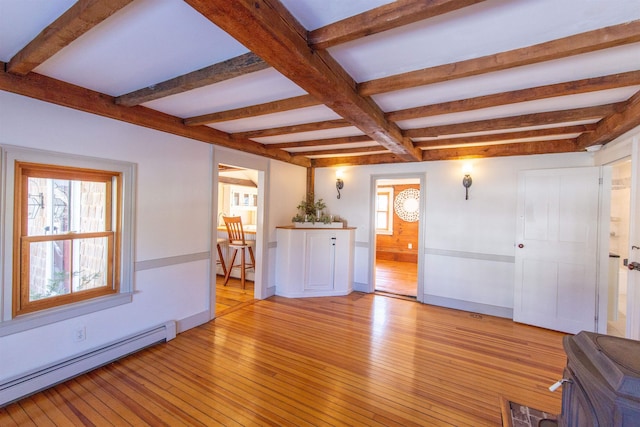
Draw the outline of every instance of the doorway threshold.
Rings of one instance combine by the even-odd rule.
[[[376,295],[384,296],[399,299],[411,301],[417,301],[417,297],[415,296],[405,295],[388,292],[385,291],[375,290],[374,293]]]

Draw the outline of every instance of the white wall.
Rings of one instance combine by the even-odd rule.
[[[0,338],[0,381],[85,351],[171,320],[187,319],[209,310],[209,268],[211,192],[211,146],[198,142],[6,93],[0,91],[0,144],[34,148],[66,153],[133,162],[137,164],[137,214],[135,222],[135,292],[132,303]],[[73,342],[72,331],[79,326],[86,326],[86,341]],[[194,261],[174,263],[172,257],[185,257]]]
[[[357,227],[356,238],[356,286],[362,289],[370,288],[370,253],[373,249],[370,239],[370,210],[373,202],[370,198],[370,176],[384,174],[426,174],[426,200],[422,201],[421,208],[425,209],[424,272],[424,292],[425,302],[508,317],[512,315],[514,274],[517,189],[517,175],[520,170],[585,166],[593,165],[593,155],[588,153],[571,153],[554,155],[509,157],[471,160],[473,168],[469,200],[465,200],[462,167],[463,161],[445,161],[343,168],[344,186],[341,199],[336,199],[335,168],[316,169],[316,196],[324,198],[330,212],[346,218],[349,225]]]

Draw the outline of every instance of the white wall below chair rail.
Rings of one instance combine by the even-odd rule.
[[[0,384],[0,407],[39,391],[84,373],[145,348],[175,338],[176,334],[176,322],[168,322],[164,324],[125,338],[102,347],[88,351],[29,373],[8,380]]]

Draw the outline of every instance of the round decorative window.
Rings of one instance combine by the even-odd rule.
[[[397,215],[403,220],[409,222],[416,222],[419,218],[419,196],[420,194],[418,189],[411,188],[401,191],[396,197],[394,203],[394,208]]]

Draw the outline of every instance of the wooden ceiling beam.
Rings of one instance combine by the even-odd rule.
[[[609,48],[640,41],[640,19],[623,24],[607,27],[530,46],[484,56],[455,63],[445,64],[360,83],[357,88],[361,96],[368,96],[430,84],[533,64]]]
[[[361,153],[384,152],[389,152],[383,147],[379,145],[378,146],[362,147],[353,148],[337,149],[315,150],[304,151],[296,152],[289,152],[293,156],[305,156],[332,155],[356,154]]]
[[[6,65],[6,71],[23,76],[27,74],[82,35],[133,1],[131,0],[79,0],[40,33],[14,56]]]
[[[349,121],[342,119],[336,119],[334,120],[302,124],[272,128],[234,133],[233,132],[232,137],[242,139],[247,139],[301,133],[314,131],[331,129],[354,126]]]
[[[232,2],[225,0],[184,0],[204,16],[259,56],[281,73],[335,112],[404,160],[419,160],[421,154],[403,134],[396,125],[386,120],[382,111],[372,100],[361,96],[357,92],[355,82],[348,75],[325,51],[319,51],[309,48],[307,41],[307,31],[278,0],[240,0]]]
[[[616,112],[625,106],[625,102],[619,103],[565,110],[537,113],[471,122],[404,130],[405,135],[411,138],[428,137],[476,132],[481,132],[505,129],[511,129],[535,126],[548,125],[586,120],[600,119]]]
[[[283,143],[265,144],[267,146],[271,148],[277,148],[281,149],[305,147],[316,146],[320,146],[337,145],[353,143],[366,142],[373,141],[370,137],[366,135],[356,136],[332,138],[311,140],[294,142]]]
[[[116,97],[115,102],[120,105],[127,106],[139,105],[143,103],[217,83],[251,73],[270,68],[270,66],[256,55],[251,52],[238,56],[184,75],[179,76],[157,84]]]
[[[430,18],[478,3],[485,0],[399,0],[325,26],[309,32],[308,39],[309,46],[315,49],[326,49],[333,46],[409,24]]]
[[[423,161],[450,160],[473,158],[500,157],[522,155],[546,154],[572,152],[580,151],[578,147],[575,139],[563,139],[559,140],[551,140],[503,144],[473,147],[462,147],[441,149],[423,150]]]
[[[248,179],[237,178],[224,176],[220,175],[218,178],[218,182],[220,183],[234,185],[257,188],[257,184],[252,181]]]
[[[640,85],[640,71],[631,71],[624,73],[604,76],[529,88],[459,100],[405,109],[386,113],[387,119],[394,122],[444,114],[448,114],[523,102],[592,92],[636,85]]]
[[[350,166],[385,164],[400,163],[404,161],[396,155],[392,154],[376,154],[372,155],[349,156],[325,158],[319,158],[311,159],[312,167],[316,168],[325,167]]]
[[[185,126],[180,118],[156,111],[142,106],[126,107],[115,104],[113,97],[38,74],[33,72],[23,76],[0,71],[0,90],[21,95],[62,106],[164,132],[187,138],[234,149],[306,167],[310,167],[310,160],[298,157],[292,157],[287,151],[276,149],[270,149],[259,143],[249,140],[240,140],[232,137],[228,134],[205,126],[193,127]]]
[[[214,123],[248,118],[263,115],[276,113],[313,106],[323,105],[311,95],[303,95],[301,96],[278,100],[266,103],[213,113],[184,119],[184,123],[188,126],[204,125]]]
[[[624,107],[617,112],[605,118],[598,123],[594,132],[588,134],[584,134],[579,137],[577,142],[580,149],[599,144],[605,144],[624,134],[626,132],[640,125],[640,90],[624,103]]]
[[[506,141],[518,139],[536,138],[563,135],[581,134],[587,132],[593,132],[596,128],[596,124],[565,126],[549,128],[521,131],[501,133],[496,133],[484,135],[464,136],[452,138],[443,138],[435,140],[423,141],[417,141],[413,144],[419,148],[431,148],[443,146],[489,143],[499,143],[502,141]]]

